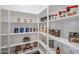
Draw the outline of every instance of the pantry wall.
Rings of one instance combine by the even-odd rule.
[[[72,15],[68,15],[68,12],[66,10],[67,7],[71,7],[67,5],[51,5],[49,6],[38,14],[34,14],[21,12],[18,11],[8,10],[1,9],[0,12],[0,53],[3,54],[30,54],[28,53],[32,54],[35,51],[39,51],[41,55],[42,54],[56,54],[58,50],[59,51],[61,51],[57,53],[66,54],[79,54],[79,43],[77,43],[79,39],[79,14],[78,16],[79,10],[79,5],[76,9],[75,7],[75,11],[76,13]],[[78,37],[76,38],[78,38],[77,42],[75,42],[69,41],[69,33],[76,33]],[[63,14],[59,14],[61,15],[57,14],[62,11],[64,11]]]

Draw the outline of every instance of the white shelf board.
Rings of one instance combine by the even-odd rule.
[[[39,22],[40,24],[43,23],[47,23],[47,21],[43,21],[45,22]]]
[[[1,49],[8,48],[10,46],[1,46]]]
[[[64,17],[55,19],[49,20],[49,22],[56,21],[64,21],[69,19],[72,18],[79,17],[79,14],[71,16],[68,16]],[[71,19],[71,20],[72,20],[73,19]]]
[[[15,25],[15,23],[20,24],[38,24],[38,21],[37,23],[33,22],[10,22],[10,24],[14,23]]]
[[[45,36],[47,36],[47,34],[43,32],[38,32],[41,34]]]
[[[31,49],[33,50],[29,49],[27,51],[20,53],[22,54],[26,54],[31,52],[39,50],[36,48]]]
[[[8,46],[2,46],[1,49],[11,47],[24,44],[36,42],[39,42],[36,40],[34,41],[26,42],[15,44]]]
[[[42,52],[40,48],[39,51],[41,54],[45,54],[43,51]]]
[[[35,34],[39,32],[26,32],[24,33],[10,33],[10,35],[17,35],[28,34]]]
[[[1,49],[8,48],[8,46],[2,46]]]
[[[0,34],[1,36],[5,36],[9,34]]]
[[[10,23],[7,21],[1,21],[0,23]]]
[[[12,23],[16,24],[14,23],[19,24],[38,24],[38,22],[0,22],[1,23],[7,23],[14,24]]]
[[[39,42],[37,40],[26,42],[15,44],[10,45],[10,47],[16,46],[19,45],[28,44],[28,43]]]
[[[54,48],[49,48],[48,50],[48,54],[56,54],[56,53]]]

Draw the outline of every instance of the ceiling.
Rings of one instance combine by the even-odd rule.
[[[0,8],[3,9],[8,9],[18,11],[30,13],[37,14],[39,13],[47,7],[47,5],[0,5]]]

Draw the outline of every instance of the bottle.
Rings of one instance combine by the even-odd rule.
[[[35,32],[35,28],[33,28],[33,32]]]
[[[45,21],[47,21],[47,17],[45,15],[44,20]]]
[[[60,54],[60,48],[58,46],[56,49],[56,54]]]
[[[25,32],[29,32],[29,28],[25,28]]]
[[[40,22],[44,22],[44,18],[39,18],[41,19]]]
[[[24,32],[24,28],[22,28],[24,27],[20,28],[20,33],[23,33]]]
[[[49,15],[49,20],[51,20],[51,15]]]
[[[30,28],[30,32],[32,32],[32,28]]]
[[[53,35],[54,35],[55,29],[52,29],[50,34]]]
[[[42,32],[44,32],[44,26],[42,26],[41,31]]]
[[[43,32],[47,33],[47,28],[46,25],[44,30],[46,31]]]
[[[19,29],[18,28],[14,28],[14,33],[18,33],[19,31]]]
[[[17,22],[20,22],[20,18],[17,18]]]

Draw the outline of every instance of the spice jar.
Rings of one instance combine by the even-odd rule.
[[[60,37],[60,30],[55,30],[54,32],[54,36],[59,37]]]
[[[47,22],[47,17],[46,16],[43,18],[45,22],[46,20]]]
[[[79,44],[79,35],[77,35],[75,39],[77,44],[78,42]]]
[[[43,33],[44,31],[44,27],[42,25],[41,30]]]
[[[44,22],[44,18],[40,18],[40,22]]]
[[[57,14],[53,14],[52,17],[52,19],[57,19],[58,17],[58,15]]]
[[[26,36],[28,37],[24,37],[23,39],[23,42],[27,42],[30,41],[30,37]]]
[[[27,44],[26,45],[26,49],[30,49],[30,43],[29,43]]]
[[[32,28],[30,28],[30,32],[32,32]]]
[[[49,20],[51,20],[51,15],[49,15]]]
[[[20,53],[18,52],[22,50],[22,46],[20,45],[16,46],[15,47],[15,53]]]
[[[24,44],[23,49],[23,51],[26,51],[27,47],[27,44]]]
[[[55,30],[53,29],[52,29],[50,34],[53,35],[54,35]]]
[[[47,33],[47,26],[44,27],[44,32]]]
[[[40,30],[42,33],[42,27],[44,26],[40,26]]]
[[[31,51],[33,48],[33,46],[31,44],[30,47]]]
[[[65,17],[66,17],[66,11],[59,11],[59,16],[60,18]]]

